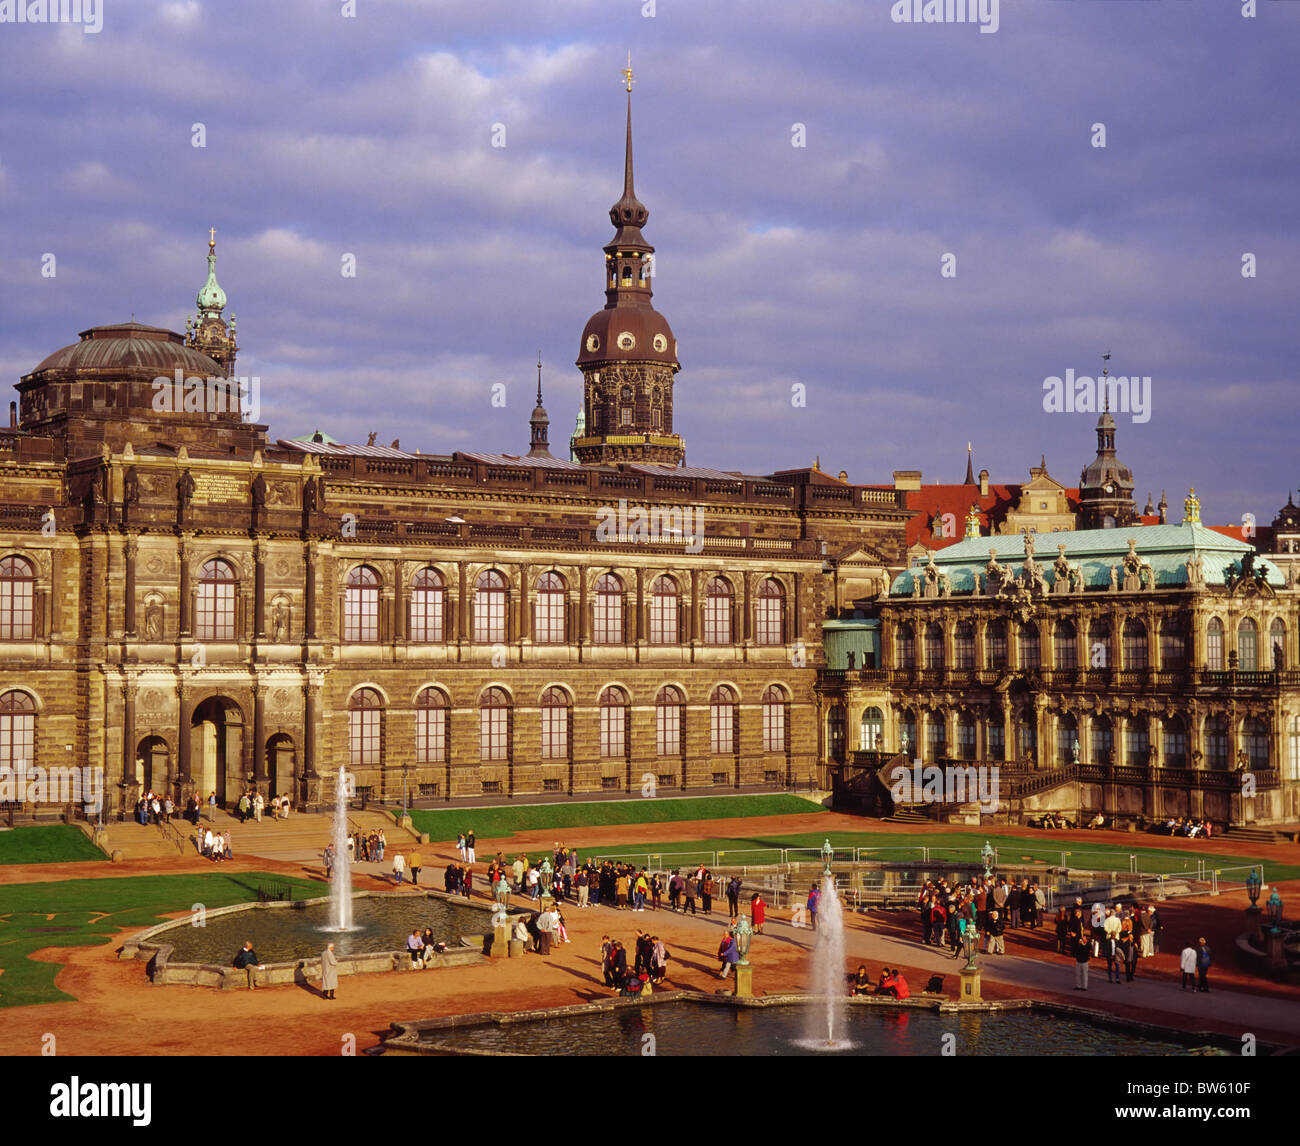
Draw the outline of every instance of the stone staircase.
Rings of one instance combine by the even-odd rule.
[[[1290,825],[1277,828],[1234,826],[1226,829],[1225,835],[1233,840],[1247,843],[1266,844],[1291,843],[1296,841],[1300,826]]]
[[[918,805],[900,805],[895,806],[894,811],[888,816],[884,818],[886,822],[912,824],[933,823],[933,817],[929,815]]]
[[[99,843],[110,856],[119,852],[124,859],[166,858],[175,859],[194,850],[192,844],[186,845],[191,826],[183,820],[173,820],[171,827],[160,828],[152,824],[145,826],[133,821],[105,824],[103,835]]]

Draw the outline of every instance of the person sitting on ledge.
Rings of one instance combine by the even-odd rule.
[[[1105,816],[1099,811],[1087,825],[1088,829],[1101,829],[1105,827]]]
[[[855,975],[849,976],[850,995],[854,996],[871,994],[872,984],[865,964],[860,964]]]

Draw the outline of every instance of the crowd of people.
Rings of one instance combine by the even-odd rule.
[[[883,967],[877,980],[873,983],[865,964],[859,964],[856,973],[848,976],[849,994],[853,996],[865,996],[870,995],[890,997],[901,1000],[909,998],[911,993],[909,984],[902,970],[898,968]]]
[[[1212,820],[1194,820],[1190,818],[1177,817],[1168,819],[1161,827],[1162,834],[1192,838],[1212,838],[1213,834]]]
[[[953,886],[944,879],[926,882],[918,896],[918,902],[923,943],[930,946],[947,947],[955,959],[964,951],[966,933],[973,928],[986,954],[1005,954],[1005,931],[1023,929],[1036,930],[1041,924],[1046,898],[1042,888],[1027,879],[1009,880],[1005,877],[974,875],[965,885]]]
[[[1139,959],[1159,954],[1163,924],[1156,906],[1136,903],[1117,903],[1110,905],[1098,902],[1087,905],[1077,897],[1072,908],[1059,907],[1056,927],[1058,952],[1073,960],[1076,967],[1075,990],[1088,990],[1089,967],[1092,959],[1105,960],[1108,983],[1133,982]],[[1209,946],[1204,938],[1199,938],[1195,946],[1189,943],[1180,956],[1184,990],[1188,988],[1195,975],[1194,989],[1207,991],[1206,978],[1211,961]]]
[[[233,858],[229,831],[215,832],[209,827],[196,831],[195,840],[199,854],[215,862],[219,862]]]
[[[666,981],[670,953],[660,937],[638,929],[634,943],[632,965],[628,965],[628,952],[622,942],[607,935],[602,936],[600,951],[600,964],[605,986],[624,997],[647,995]]]

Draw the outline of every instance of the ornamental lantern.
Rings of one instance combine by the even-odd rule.
[[[1252,909],[1257,909],[1257,903],[1262,887],[1262,880],[1260,875],[1258,869],[1252,869],[1245,882],[1248,896],[1250,900]]]
[[[827,838],[821,851],[824,864],[823,876],[831,876],[831,864],[833,859],[834,851]]]
[[[1283,902],[1275,886],[1272,894],[1267,902],[1266,907],[1272,926],[1270,930],[1274,933],[1280,933],[1283,916]]]
[[[962,941],[963,953],[967,960],[965,970],[972,971],[976,969],[976,959],[978,948],[978,933],[973,922],[969,921],[962,935]]]
[[[992,877],[992,865],[995,859],[996,853],[987,840],[980,854],[985,864],[985,877]]]
[[[753,932],[747,917],[742,915],[739,921],[733,930],[733,935],[740,958],[739,964],[749,966],[747,956],[751,944]]]

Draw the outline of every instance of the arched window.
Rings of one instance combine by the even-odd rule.
[[[1041,664],[1041,652],[1040,635],[1037,625],[1031,622],[1021,624],[1019,633],[1020,651],[1020,668],[1025,669],[1038,669]]]
[[[829,709],[827,717],[827,733],[828,757],[831,762],[842,763],[846,760],[847,721],[846,710],[842,704],[835,704]]]
[[[376,689],[362,688],[353,693],[349,701],[349,759],[352,767],[380,765],[382,757],[382,735],[383,699]]]
[[[732,628],[731,621],[733,594],[731,584],[722,577],[712,577],[707,584],[704,619],[704,643],[711,645],[723,645],[732,643]]]
[[[1215,616],[1208,621],[1206,636],[1206,669],[1213,671],[1222,671],[1224,667],[1224,627],[1222,621]]]
[[[600,695],[600,755],[606,758],[620,758],[626,756],[628,749],[628,699],[626,693],[618,686],[609,686]]]
[[[236,596],[237,578],[230,564],[220,559],[211,559],[202,566],[198,583],[195,636],[199,640],[226,641],[236,640]]]
[[[1125,722],[1125,764],[1131,767],[1144,767],[1148,764],[1150,744],[1148,719],[1139,715],[1130,715]]]
[[[445,763],[447,759],[447,751],[449,740],[448,697],[438,688],[426,687],[416,697],[416,762],[422,764]]]
[[[12,774],[21,766],[31,767],[35,765],[35,739],[36,705],[34,700],[28,693],[17,690],[9,690],[0,695],[0,767]]]
[[[344,640],[352,642],[371,642],[379,640],[379,605],[381,580],[376,571],[366,565],[354,567],[349,573],[345,590],[344,615]]]
[[[1063,766],[1070,764],[1074,758],[1074,745],[1078,736],[1077,719],[1071,714],[1067,713],[1059,716],[1056,722],[1056,760],[1058,765]]]
[[[755,642],[759,645],[773,646],[783,644],[785,637],[785,599],[784,590],[780,582],[772,578],[767,578],[759,585],[755,605]]]
[[[770,685],[764,692],[762,698],[762,709],[764,753],[783,753],[786,749],[786,737],[788,697],[784,689],[777,685]]]
[[[16,640],[31,639],[34,635],[34,590],[35,580],[33,565],[23,557],[9,556],[0,561],[0,640]]]
[[[479,706],[480,724],[480,759],[485,762],[508,761],[510,749],[510,733],[511,703],[509,695],[501,687],[490,687],[481,694]]]
[[[540,704],[541,724],[541,758],[549,760],[567,760],[569,753],[570,698],[562,688],[551,686],[542,695]]]
[[[444,640],[445,588],[443,576],[436,568],[426,567],[419,570],[413,579],[410,603],[410,629],[409,640],[417,642],[440,642]]]
[[[914,631],[911,624],[905,623],[898,627],[896,634],[896,650],[897,668],[907,670],[914,669],[916,665],[916,655]]]
[[[1228,719],[1221,715],[1213,715],[1206,718],[1204,725],[1204,757],[1206,768],[1226,771],[1229,767],[1228,738]]]
[[[659,692],[656,698],[656,748],[658,756],[680,756],[682,748],[683,717],[685,705],[684,698],[680,690],[671,685],[665,685]]]
[[[1183,619],[1176,617],[1166,617],[1160,626],[1160,645],[1161,669],[1168,671],[1184,670],[1187,666],[1186,632]]]
[[[1002,619],[989,622],[986,633],[986,651],[987,669],[1003,669],[1007,667],[1008,653],[1008,644],[1006,624]]]
[[[593,641],[598,644],[620,644],[625,642],[623,611],[624,589],[622,580],[611,572],[597,577],[593,613]]]
[[[933,711],[926,714],[925,726],[926,734],[926,747],[925,760],[930,761],[938,761],[947,755],[946,734],[944,715],[938,711]]]
[[[565,612],[566,608],[566,582],[561,575],[552,570],[541,575],[536,581],[534,603],[534,642],[538,644],[563,644],[566,639]]]
[[[650,605],[650,643],[662,645],[679,643],[679,597],[677,584],[673,578],[667,575],[656,578],[652,586]]]
[[[875,751],[883,749],[883,714],[881,709],[873,706],[865,709],[862,713],[860,720],[860,749],[864,751]]]
[[[476,580],[473,607],[473,640],[483,643],[499,643],[507,640],[507,581],[498,571],[489,569],[482,572]]]
[[[1108,763],[1113,749],[1113,729],[1109,718],[1101,715],[1094,715],[1091,719],[1091,727],[1090,732],[1092,764],[1097,765],[1103,765]]]
[[[997,762],[1005,760],[1006,744],[1004,714],[1000,708],[993,706],[989,711],[986,721],[988,758]]]
[[[974,760],[976,753],[976,732],[974,716],[967,710],[960,710],[957,715],[956,722],[956,750],[959,757],[965,760]]]
[[[1242,723],[1242,746],[1248,756],[1249,766],[1252,770],[1261,770],[1270,768],[1270,751],[1268,727],[1262,719],[1248,716]]]
[[[1188,768],[1188,740],[1186,723],[1182,717],[1176,715],[1162,720],[1162,753],[1164,766],[1175,768]]]
[[[1270,648],[1268,668],[1287,668],[1286,645],[1286,627],[1284,621],[1280,618],[1275,618],[1271,624],[1269,642]]]
[[[1089,628],[1088,639],[1088,667],[1094,671],[1112,668],[1113,658],[1111,644],[1111,629],[1109,621],[1104,618],[1098,618],[1093,620]]]
[[[1253,619],[1247,617],[1242,619],[1238,627],[1238,668],[1242,671],[1259,671],[1258,656],[1257,626]]]
[[[727,685],[718,685],[710,696],[710,715],[711,751],[715,754],[730,754],[734,752],[736,740],[736,698],[734,693]]]
[[[936,622],[932,622],[925,626],[924,636],[926,667],[930,669],[940,670],[944,668],[944,635],[942,626]]]
[[[1146,625],[1139,619],[1131,618],[1124,623],[1123,634],[1124,669],[1139,670],[1148,668],[1148,635]]]
[[[1072,621],[1060,620],[1055,625],[1053,635],[1053,656],[1056,669],[1077,669],[1077,631]]]
[[[969,621],[961,621],[956,626],[954,630],[953,650],[954,654],[954,668],[960,670],[968,670],[976,667],[974,658],[975,652],[974,629],[973,623]]]

